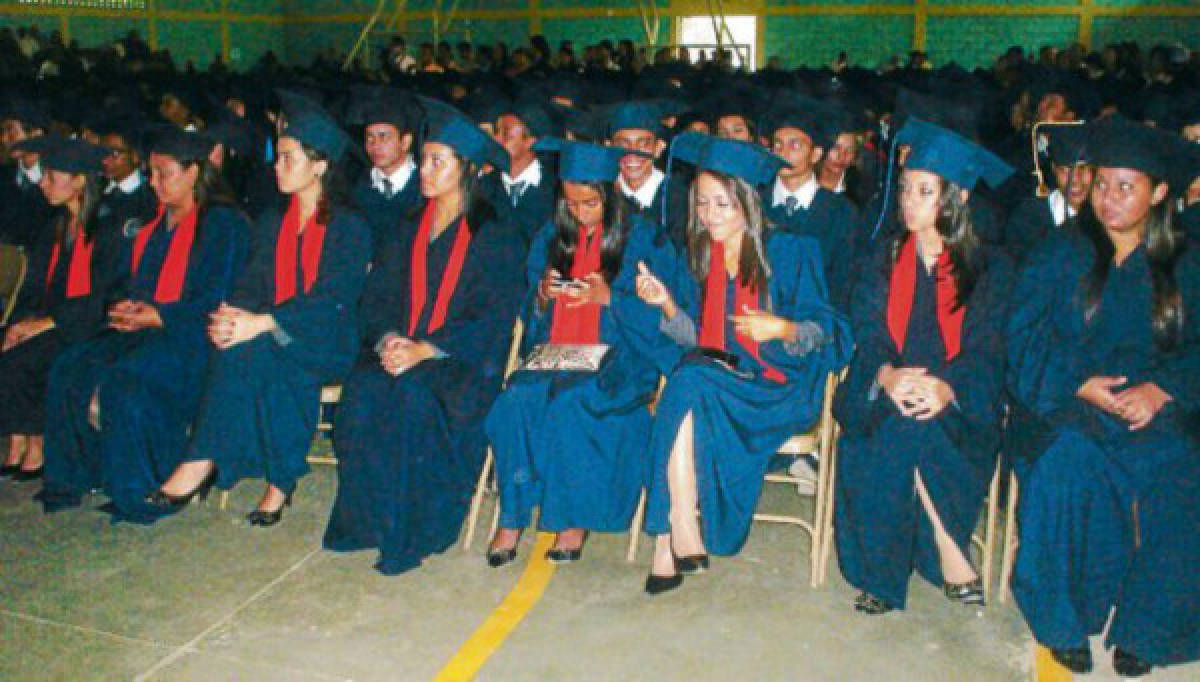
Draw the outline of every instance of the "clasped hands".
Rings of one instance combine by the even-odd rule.
[[[276,326],[274,318],[269,314],[254,313],[223,303],[209,317],[208,335],[214,346],[221,350],[226,350],[236,345],[250,340],[263,333],[272,331]]]
[[[728,318],[734,322],[736,333],[749,338],[757,344],[775,340],[795,341],[799,330],[794,322],[766,311],[755,309],[745,306],[739,315],[732,315]],[[640,299],[649,305],[661,308],[665,317],[669,320],[673,318],[678,309],[668,290],[658,277],[653,274],[643,262],[638,262],[639,273],[636,279],[636,291]]]
[[[915,367],[905,367],[897,368],[885,363],[879,370],[876,381],[892,401],[903,416],[922,421],[935,418],[956,398],[953,389],[946,381],[929,374],[925,368]]]
[[[1148,425],[1172,397],[1154,383],[1149,381],[1121,390],[1116,390],[1127,383],[1127,377],[1095,376],[1088,379],[1075,393],[1078,397],[1102,410],[1128,421],[1130,431],[1140,430]]]
[[[108,311],[110,328],[123,332],[134,332],[149,328],[162,327],[163,323],[157,309],[146,302],[130,300],[126,299],[115,304]]]
[[[423,361],[432,358],[435,354],[435,347],[424,341],[418,341],[395,334],[385,337],[378,351],[382,367],[389,375],[396,376]]]

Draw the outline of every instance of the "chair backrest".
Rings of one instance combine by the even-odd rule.
[[[22,247],[9,244],[0,244],[0,325],[6,324],[11,316],[27,273],[28,262],[27,257]]]
[[[507,385],[508,378],[520,367],[520,348],[524,331],[523,322],[519,316],[515,322],[512,334],[512,338],[504,372],[504,383]]]

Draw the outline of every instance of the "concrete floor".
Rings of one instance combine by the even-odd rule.
[[[93,510],[104,498],[89,498],[83,508],[45,517],[30,499],[40,484],[0,482],[0,680],[431,680],[516,584],[524,562],[498,570],[485,567],[480,540],[471,555],[454,549],[406,575],[386,579],[372,570],[374,552],[335,556],[318,548],[337,480],[332,467],[319,467],[303,481],[281,525],[268,530],[246,527],[240,517],[257,501],[260,486],[248,482],[233,492],[228,510],[218,510],[215,498],[151,527],[110,524],[106,515]],[[757,525],[739,557],[714,560],[713,571],[688,580],[681,590],[652,600],[641,592],[651,545],[643,541],[638,564],[624,563],[625,535],[591,538],[581,563],[557,569],[542,599],[478,673],[481,680],[1022,680],[1030,678],[1033,644],[1012,602],[979,612],[950,604],[931,586],[914,580],[909,611],[878,617],[860,616],[852,611],[853,593],[832,565],[828,584],[814,591],[808,587],[808,540],[797,528]],[[789,490],[776,490],[763,501],[764,508],[783,509],[806,503]],[[1199,680],[1200,664],[1159,671],[1152,680]],[[1108,655],[1096,649],[1100,671],[1085,679],[1113,680]],[[527,557],[534,537],[530,532],[520,548]]]

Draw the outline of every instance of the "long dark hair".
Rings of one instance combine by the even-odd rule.
[[[618,274],[630,228],[627,202],[616,192],[612,182],[581,183],[599,193],[604,204],[603,226],[604,232],[601,247],[601,271],[606,281],[611,284]],[[565,276],[569,275],[580,240],[581,225],[569,211],[565,197],[560,192],[554,217],[556,228],[556,237],[551,245],[548,260],[554,269]]]
[[[935,228],[942,239],[951,264],[951,275],[954,279],[956,290],[955,310],[966,304],[976,284],[982,267],[980,241],[974,230],[968,201],[964,200],[962,190],[958,185],[938,176],[941,188],[938,203],[938,212],[935,221]],[[913,235],[908,229],[901,229],[889,245],[889,270],[895,266],[904,245]]]
[[[1163,350],[1171,350],[1179,340],[1183,324],[1184,310],[1175,274],[1175,265],[1186,246],[1185,237],[1176,229],[1173,202],[1165,198],[1157,205],[1150,206],[1146,219],[1144,239],[1147,263],[1151,278],[1153,295],[1152,312],[1152,323],[1156,344]],[[1093,246],[1094,259],[1091,269],[1082,279],[1086,321],[1090,322],[1099,308],[1116,249],[1088,201],[1078,216],[1079,228]],[[1161,181],[1150,176],[1151,187],[1157,187]]]
[[[459,185],[462,195],[461,204],[464,208],[468,227],[473,236],[485,224],[495,220],[497,216],[496,211],[483,192],[479,191],[480,178],[478,165],[463,156],[454,148],[450,147],[453,154],[462,169]]]
[[[739,257],[739,279],[742,284],[750,284],[760,291],[766,291],[767,281],[771,274],[765,255],[764,238],[770,226],[762,212],[760,199],[756,190],[743,179],[710,170],[703,170],[719,181],[732,199],[736,201],[746,217],[747,224]],[[697,173],[697,180],[693,180],[689,190],[689,214],[686,230],[689,269],[696,280],[702,283],[707,280],[711,256],[711,237],[708,231],[698,220],[696,208],[696,195],[699,173]]]
[[[326,162],[327,166],[326,171],[320,179],[321,187],[321,195],[318,201],[316,214],[318,223],[328,225],[332,219],[336,207],[342,207],[348,205],[349,190],[344,165],[329,159],[325,154],[306,144],[300,142],[301,149],[306,157],[311,162]]]
[[[81,198],[79,212],[76,220],[83,225],[83,231],[85,242],[90,243],[94,240],[98,219],[98,209],[102,196],[97,180],[93,174],[81,174],[85,181]],[[56,243],[62,243],[68,229],[71,218],[68,210],[64,206],[57,214],[52,225]]]

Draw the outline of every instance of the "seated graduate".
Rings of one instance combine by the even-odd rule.
[[[1019,545],[1012,582],[1013,594],[1037,641],[1073,672],[1084,673],[1093,667],[1088,638],[1106,626],[1116,672],[1128,676],[1145,674],[1152,666],[1200,659],[1200,543],[1193,541],[1200,517],[1196,414],[1200,401],[1200,252],[1190,249],[1174,224],[1176,210],[1168,199],[1172,152],[1185,142],[1173,135],[1119,118],[1094,124],[1088,151],[1096,169],[1090,200],[1074,230],[1057,234],[1032,253],[1015,290],[1008,333],[1010,393],[1038,435],[1013,463],[1020,478]]]
[[[133,245],[131,274],[127,295],[108,308],[109,330],[91,340],[69,347],[55,363],[48,385],[45,484],[40,496],[47,512],[79,505],[87,492],[102,487],[112,499],[117,518],[145,522],[157,517],[142,499],[166,478],[184,455],[188,432],[200,402],[210,349],[205,331],[209,313],[225,300],[244,262],[250,227],[207,158],[213,144],[205,136],[172,128],[163,128],[148,145],[152,187],[161,203],[156,218],[140,230]]]
[[[771,109],[765,118],[763,133],[770,139],[772,152],[789,162],[777,174],[772,183],[764,185],[761,189],[768,219],[779,229],[814,238],[821,246],[822,261],[829,289],[831,302],[841,311],[848,306],[851,273],[855,259],[854,225],[857,219],[854,207],[846,198],[820,186],[816,172],[817,164],[832,141],[822,122],[824,108],[815,105],[803,107],[787,102]]]
[[[676,252],[668,242],[656,243],[654,230],[613,190],[623,149],[546,138],[538,147],[560,150],[558,169],[561,187],[556,218],[545,225],[533,243],[526,267],[530,288],[521,314],[526,326],[522,347],[526,352],[540,344],[607,344],[609,352],[598,371],[517,371],[493,407],[485,425],[495,458],[500,510],[499,528],[488,552],[488,564],[499,567],[515,559],[520,531],[529,524],[533,507],[540,507],[539,528],[559,534],[547,557],[556,563],[579,560],[587,532],[627,532],[644,482],[646,444],[652,419],[647,407],[654,395],[660,372],[669,372],[677,355],[674,344],[658,329],[659,311],[640,300],[635,289],[639,267],[659,272],[673,285],[679,269]]]
[[[422,202],[416,164],[412,154],[416,131],[420,123],[421,109],[412,96],[394,88],[379,88],[363,94],[352,104],[351,123],[364,125],[363,138],[365,152],[371,167],[353,187],[353,200],[372,229],[372,253],[377,257],[382,254],[388,241],[395,238],[398,227]]]
[[[842,572],[848,582],[863,591],[855,601],[856,610],[873,615],[905,607],[907,587],[913,569],[943,590],[948,599],[970,605],[983,605],[983,585],[967,554],[1000,444],[1003,404],[1003,328],[1013,271],[1005,253],[982,244],[974,232],[967,198],[982,178],[995,186],[1012,170],[1001,159],[952,132],[913,118],[898,135],[912,147],[897,189],[898,217],[903,229],[875,249],[874,259],[862,268],[851,309],[857,348],[846,380],[840,388],[834,412],[843,429],[836,482],[835,535]]]
[[[555,212],[555,184],[552,177],[553,169],[545,166],[538,158],[534,145],[542,138],[561,134],[561,129],[547,105],[532,95],[526,95],[503,107],[496,121],[496,138],[509,154],[509,171],[488,172],[480,181],[480,191],[496,210],[500,221],[509,226],[513,232],[521,236],[522,246],[527,247]]]
[[[118,231],[131,244],[140,229],[156,215],[158,202],[152,189],[141,171],[142,155],[139,145],[141,134],[142,122],[131,115],[127,114],[120,117],[102,120],[95,125],[100,145],[108,148],[109,153],[103,161],[103,175],[107,182],[102,194],[98,210],[98,216],[107,229]]]
[[[707,553],[734,554],[744,545],[770,460],[787,438],[812,426],[819,416],[826,377],[846,364],[852,347],[848,323],[828,304],[818,245],[814,240],[768,228],[754,187],[771,179],[786,162],[755,144],[685,132],[673,143],[673,156],[698,167],[689,197],[687,264],[691,275],[672,292],[657,273],[643,273],[638,280],[638,295],[662,311],[660,326],[687,352],[675,366],[658,405],[649,445],[652,470],[647,493],[646,532],[657,536],[653,565],[644,589],[652,595],[680,586],[683,573],[697,573],[708,567]],[[697,503],[703,519],[703,536],[696,515]]]
[[[15,97],[0,105],[0,149],[6,149],[11,158],[0,159],[0,242],[31,247],[42,238],[51,209],[39,187],[42,171],[37,152],[17,152],[15,146],[23,140],[47,134],[51,120],[40,102]]]
[[[276,168],[280,193],[292,197],[286,212],[266,211],[255,227],[249,262],[227,300],[211,315],[208,335],[215,348],[186,459],[160,489],[147,496],[147,504],[167,512],[181,507],[213,480],[224,489],[247,477],[264,477],[268,484],[256,509],[246,517],[250,525],[269,526],[279,522],[298,480],[308,471],[306,457],[318,418],[320,387],[342,381],[358,352],[357,307],[370,259],[371,231],[365,220],[345,203],[341,161],[354,144],[328,113],[305,101],[285,98],[286,127],[278,141]]]
[[[94,176],[109,151],[85,142],[56,136],[37,136],[17,144],[16,151],[39,154],[42,171],[41,190],[53,212],[44,237],[29,252],[28,281],[13,317],[19,320],[4,329],[3,348],[0,357],[0,435],[10,438],[10,448],[1,473],[23,481],[38,478],[42,473],[46,386],[53,362],[64,348],[89,338],[106,328],[105,304],[113,291],[121,288],[128,275],[128,250],[117,230],[106,229],[98,215],[101,194]]]
[[[425,556],[445,550],[455,542],[467,510],[485,451],[484,419],[501,387],[513,324],[524,292],[518,239],[497,222],[489,204],[480,201],[476,191],[477,168],[486,162],[507,170],[508,155],[493,139],[447,105],[426,102],[430,126],[421,149],[420,186],[427,201],[422,212],[399,230],[410,238],[393,240],[370,273],[362,300],[362,353],[345,383],[332,434],[338,459],[339,489],[324,539],[325,548],[341,551],[378,547],[381,555],[376,567],[383,574],[396,574],[417,567]]]
[[[616,184],[619,191],[633,203],[641,216],[664,230],[678,249],[685,248],[684,226],[686,209],[686,188],[682,183],[671,178],[654,164],[666,149],[667,130],[660,120],[660,107],[647,101],[629,101],[617,105],[608,112],[607,131],[607,144],[641,153],[632,153],[622,159]],[[668,205],[664,213],[664,201]]]
[[[831,105],[829,115],[824,126],[828,134],[828,147],[816,168],[818,183],[824,188],[847,199],[856,210],[868,201],[875,188],[873,154],[863,152],[861,136],[867,124],[841,107]]]
[[[1010,214],[1004,237],[1004,244],[1014,263],[1021,264],[1029,252],[1049,234],[1076,217],[1085,203],[1090,192],[1094,169],[1087,161],[1088,126],[1075,124],[1061,124],[1042,128],[1049,137],[1049,151],[1054,188],[1047,197],[1029,196],[1016,205]]]

